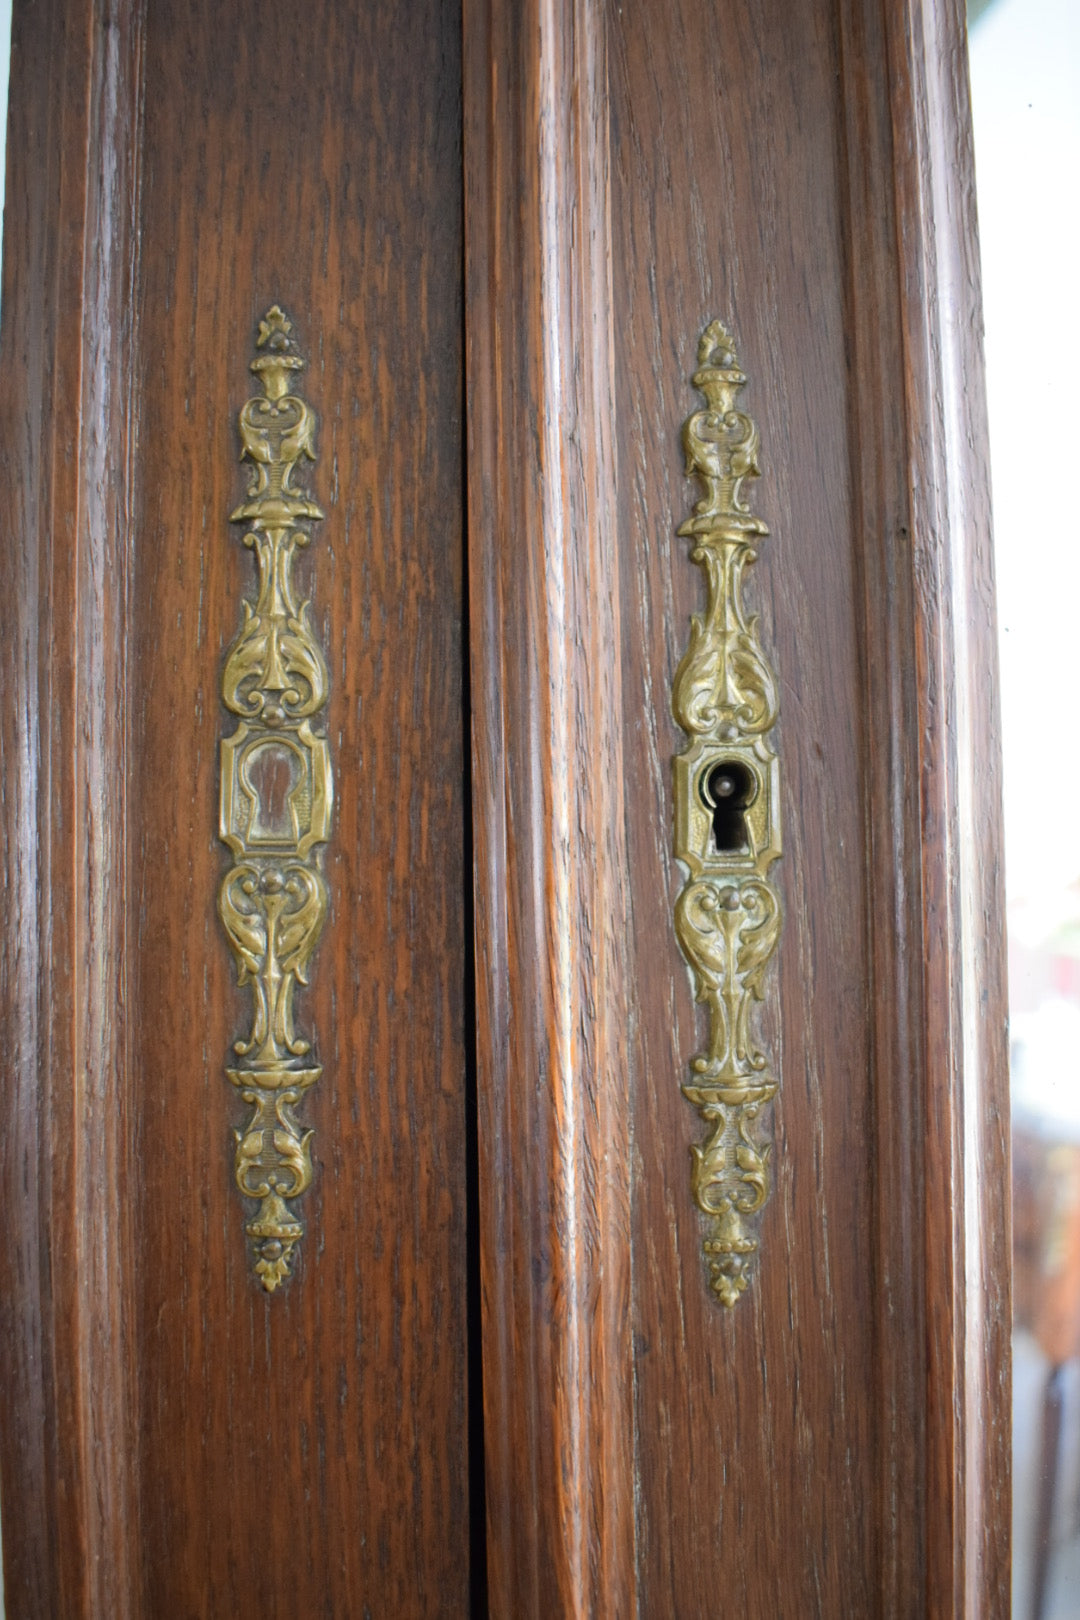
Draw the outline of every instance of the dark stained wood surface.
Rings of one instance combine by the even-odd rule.
[[[923,962],[923,1060],[918,1143],[925,1156],[921,1222],[912,1220],[926,1274],[926,1347],[928,1608],[967,1616],[1008,1614],[1010,1603],[1011,1489],[1011,1163],[996,623],[977,228],[964,9],[952,0],[925,7],[911,0],[886,14],[901,283],[900,324],[907,444],[904,484],[911,501],[914,699],[920,818],[917,870],[922,912],[917,955]],[[892,851],[879,864],[902,868]]]
[[[611,11],[615,297],[621,335],[617,373],[621,582],[628,735],[627,772],[639,1042],[634,1089],[634,1306],[641,1613],[703,1618],[721,1605],[756,1615],[874,1614],[883,1525],[878,1512],[872,1050],[873,1011],[868,966],[871,896],[866,839],[864,678],[847,373],[845,220],[836,21],[830,5],[722,9],[682,0],[646,14]],[[700,332],[714,315],[731,322],[748,382],[739,402],[760,424],[763,474],[747,495],[770,529],[745,589],[779,680],[784,855],[774,871],[787,914],[775,969],[761,1022],[780,1067],[770,1201],[764,1212],[756,1279],[735,1310],[717,1308],[704,1281],[700,1221],[689,1197],[689,1146],[702,1127],[678,1090],[701,1039],[688,973],[673,938],[671,758],[683,742],[669,709],[671,680],[701,601],[701,578],[674,532],[698,493],[684,475],[678,429],[700,400],[690,384]],[[701,47],[722,34],[723,51]]]
[[[483,1609],[482,1577],[470,1579],[469,1254],[481,1269],[489,1611],[495,1616],[1005,1615],[1008,1584],[1007,1130],[992,599],[962,18],[955,0],[812,0],[808,5],[465,0],[465,19],[440,4],[235,8],[44,0],[16,16],[0,370],[0,536],[10,597],[0,649],[0,830],[8,906],[0,957],[7,1105],[0,1145],[0,1446],[10,1616],[458,1615]],[[708,1298],[687,1171],[698,1120],[678,1092],[699,1028],[672,928],[670,684],[702,587],[674,531],[694,499],[678,450],[699,331],[714,314],[733,320],[764,445],[753,505],[771,527],[746,592],[781,676],[785,929],[765,1025],[784,1077],[761,1261],[750,1295],[729,1316]],[[303,1106],[318,1161],[296,1279],[269,1301],[253,1284],[230,1160],[238,1108],[223,1069],[246,1008],[215,914],[220,665],[254,569],[227,517],[243,486],[234,431],[256,319],[276,299],[296,318],[321,431],[311,484],[328,512],[302,570],[333,676],[328,718],[337,782],[329,923],[298,1009],[326,1072]],[[479,1221],[467,1220],[469,1018],[466,792],[473,816]],[[463,467],[467,450],[472,783],[463,728]]]
[[[517,5],[467,0],[465,83],[470,628],[472,667],[480,1209],[489,1595],[495,1617],[634,1614],[633,1487],[627,1071],[631,1038],[626,946],[630,897],[622,809],[622,712],[614,519],[614,348],[608,243],[606,64],[602,15],[589,0]]]
[[[1006,1614],[1008,1605],[1007,1106],[993,606],[962,20],[957,6],[708,7],[691,0],[651,10],[612,7],[610,49],[624,705],[640,1064],[633,1072],[635,1389],[640,1613],[705,1616],[721,1601],[750,1614]],[[772,1200],[765,1213],[759,1280],[734,1314],[719,1313],[705,1295],[684,1155],[697,1123],[677,1092],[696,1039],[687,973],[670,938],[670,757],[681,741],[665,703],[701,585],[672,534],[692,495],[681,475],[677,426],[698,400],[687,384],[699,331],[714,314],[732,319],[763,441],[764,474],[751,499],[772,530],[747,589],[780,673],[785,855],[776,870],[788,913],[779,955],[779,1018],[764,1021],[782,1056]]]
[[[537,15],[466,6],[466,141],[471,558],[481,1126],[487,1446],[493,1612],[664,1615],[1005,1614],[1008,1584],[1006,1083],[992,588],[960,8],[895,4],[621,6],[568,0]],[[701,585],[674,533],[695,494],[683,478],[678,428],[699,401],[689,382],[700,330],[716,314],[733,320],[765,449],[753,505],[773,528],[748,589],[781,678],[785,853],[777,872],[789,913],[765,1030],[783,1065],[771,1199],[754,1290],[729,1316],[708,1298],[688,1182],[688,1145],[700,1127],[678,1090],[699,1039],[687,972],[673,940],[670,761],[681,740],[667,703]],[[580,1240],[558,1174],[581,1153],[580,1128],[551,1095],[558,960],[615,918],[618,957],[584,956],[586,1030],[613,996],[626,1025],[625,1071],[583,1071],[590,1110],[625,1121],[609,1144],[608,1175],[632,1136],[632,1345],[597,1312],[588,1339],[592,1362],[633,1394],[633,1581],[599,1584],[602,1538],[575,1564],[572,1525],[544,1475],[549,1430],[570,1477],[604,1436],[588,1406],[567,1415],[551,1394],[575,1327],[572,1294],[560,1286]],[[605,344],[614,358],[613,443],[601,456],[591,523],[552,518],[546,480],[563,478],[560,512],[571,512],[578,411]],[[623,827],[577,913],[558,909],[558,851],[601,842],[616,796]],[[588,1210],[602,1297],[628,1228]],[[579,76],[576,100],[557,72],[576,47],[607,70],[608,94]],[[608,724],[590,730],[587,696],[604,682]],[[593,636],[598,621],[620,638],[597,664]],[[569,735],[551,725],[568,691],[576,694]],[[590,275],[607,235],[613,285]],[[580,258],[560,258],[560,221]],[[577,558],[590,588],[567,591]]]
[[[0,530],[5,586],[4,634],[0,638],[0,857],[4,874],[5,918],[0,945],[0,1024],[4,1046],[4,1115],[0,1138],[0,1207],[6,1238],[0,1249],[0,1428],[6,1611],[9,1616],[130,1616],[139,1612],[130,1246],[130,1087],[124,1060],[127,1024],[124,783],[125,607],[131,547],[132,397],[132,292],[140,34],[129,9],[74,3],[20,8],[13,28],[0,377]]]
[[[7,494],[19,493],[19,520],[4,535],[19,614],[5,687],[6,851],[26,906],[18,937],[4,932],[17,1127],[5,1133],[5,1211],[18,1248],[5,1265],[6,1339],[15,1357],[3,1414],[8,1603],[11,1615],[462,1615],[469,1606],[469,1503],[466,1392],[466,881],[462,615],[463,501],[460,18],[452,5],[156,7],[38,9],[20,23],[9,223],[4,353],[23,362],[4,389]],[[302,575],[332,672],[328,723],[338,792],[327,869],[332,913],[298,1012],[326,1073],[302,1106],[317,1161],[297,1277],[272,1299],[253,1280],[232,1168],[232,1128],[245,1117],[223,1069],[248,1007],[214,909],[226,855],[216,835],[221,667],[255,573],[228,514],[244,489],[236,429],[258,315],[277,300],[293,315],[310,361],[304,388],[321,421],[313,486],[326,511]],[[36,1188],[43,1225],[22,1205]]]
[[[452,6],[395,4],[152,9],[147,30],[140,321],[140,508],[132,606],[131,883],[140,1114],[140,1370],[144,1536],[150,1613],[448,1615],[464,1612],[468,1578],[465,1273],[465,853],[463,821],[460,20]],[[314,1128],[316,1165],[296,1279],[273,1299],[253,1284],[230,1167],[229,1134],[238,1110],[221,1068],[246,1012],[212,908],[223,857],[215,832],[219,673],[253,563],[225,518],[243,484],[235,459],[235,413],[252,390],[247,366],[257,316],[274,301],[291,313],[310,363],[303,389],[320,417],[318,460],[307,479],[326,509],[301,572],[332,673],[327,726],[336,778],[335,824],[325,860],[331,913],[298,1014],[325,1072],[299,1111]]]

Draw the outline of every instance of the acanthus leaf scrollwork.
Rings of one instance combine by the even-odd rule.
[[[706,1137],[691,1148],[691,1193],[708,1224],[703,1247],[712,1291],[722,1304],[732,1306],[747,1289],[759,1243],[755,1220],[768,1198],[771,1143],[760,1135],[762,1114],[779,1087],[754,1029],[754,1008],[764,999],[767,971],[778,945],[783,915],[779,895],[768,874],[780,854],[779,763],[770,741],[778,710],[776,680],[760,643],[757,617],[747,618],[742,601],[743,578],[767,529],[742,497],[743,481],[760,475],[758,427],[734,402],[745,381],[729,331],[717,320],[702,334],[693,381],[708,401],[683,426],[688,473],[698,476],[704,493],[678,532],[692,541],[691,558],[706,575],[706,611],[692,616],[690,640],[673,682],[672,713],[692,740],[675,761],[676,854],[689,873],[675,906],[675,933],[693,976],[695,996],[708,1010],[708,1045],[691,1060],[692,1081],[682,1087],[707,1129]]]
[[[219,912],[236,957],[240,986],[251,985],[254,1001],[251,1036],[235,1041],[235,1050],[242,1057],[254,1052],[261,1063],[272,1064],[307,1054],[311,1044],[294,1033],[292,1003],[295,984],[307,984],[307,967],[322,930],[327,907],[326,883],[318,869],[295,863],[285,865],[245,862],[233,866],[226,874],[219,893]]]
[[[260,1204],[246,1228],[255,1248],[255,1275],[270,1294],[286,1278],[304,1226],[288,1205],[308,1188],[312,1179],[311,1130],[300,1128],[292,1110],[322,1071],[308,1060],[312,1043],[295,1031],[294,988],[307,983],[308,967],[326,921],[329,899],[320,856],[330,828],[332,782],[327,739],[311,725],[328,700],[328,666],[311,626],[309,603],[295,600],[291,571],[296,550],[310,542],[309,523],[322,519],[322,510],[294,482],[299,466],[315,459],[315,416],[294,388],[305,362],[297,351],[290,319],[275,304],[260,321],[252,369],[264,392],[246,402],[239,415],[242,455],[254,467],[247,498],[230,516],[249,525],[243,539],[255,556],[259,579],[257,599],[243,601],[243,626],[227,654],[222,681],[222,700],[241,722],[221,744],[220,835],[235,856],[219,887],[218,910],[237,964],[238,983],[252,992],[251,1031],[234,1042],[238,1063],[227,1075],[253,1113],[245,1127],[236,1132],[235,1176],[241,1193]]]

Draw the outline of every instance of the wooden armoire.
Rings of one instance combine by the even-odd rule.
[[[15,0],[0,336],[2,1012],[0,1514],[8,1620],[435,1620],[1004,1617],[1008,1606],[1009,1288],[1006,1049],[993,597],[964,19],[957,0],[147,0]],[[717,697],[737,645],[764,659],[768,715]],[[689,708],[674,690],[691,642],[717,659]],[[728,1012],[746,1034],[737,1086],[715,1044]],[[689,904],[725,959],[686,956]]]

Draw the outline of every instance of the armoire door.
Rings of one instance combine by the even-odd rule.
[[[4,1120],[5,1256],[4,1540],[11,1616],[461,1615],[470,1607],[467,896],[463,609],[461,14],[447,4],[21,5],[15,20],[4,300],[6,563],[12,607],[5,644],[5,768],[21,796],[7,825],[6,1040],[15,1081]],[[262,477],[322,509],[322,521],[250,494]],[[277,601],[260,599],[261,550],[273,546]],[[283,362],[280,432],[269,413],[275,356]],[[222,786],[234,793],[231,850],[220,839]],[[283,1028],[256,1034],[258,996]],[[322,875],[326,913],[320,933],[309,912]],[[311,439],[290,397],[314,413]]]
[[[1009,1602],[1008,1119],[993,595],[964,17],[958,0],[532,0],[465,0],[465,101],[470,638],[488,1594],[499,1616],[1003,1617]],[[710,761],[754,773],[745,852],[719,850],[703,798]],[[747,1033],[735,1085],[715,1044],[726,1000]]]
[[[500,1620],[1004,1616],[1008,1600],[1009,1250],[994,637],[963,19],[956,0],[462,0],[237,0],[28,0],[16,5],[0,339],[0,542],[9,600],[0,650],[6,1096],[0,1143],[0,1473],[6,1602],[10,1617],[498,1616]]]

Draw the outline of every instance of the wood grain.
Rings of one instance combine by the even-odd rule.
[[[691,0],[655,9],[611,8],[612,132],[624,714],[640,1054],[633,1071],[635,1388],[640,1613],[709,1614],[722,1599],[748,1613],[1007,1613],[1007,1271],[1004,1008],[992,592],[961,22],[958,9],[899,6],[706,7]],[[782,1050],[773,1201],[765,1213],[760,1275],[750,1299],[725,1318],[707,1301],[683,1156],[694,1125],[676,1089],[696,1040],[686,972],[670,939],[670,756],[680,742],[665,703],[699,587],[671,534],[691,498],[681,479],[676,428],[697,399],[686,386],[698,333],[712,315],[733,319],[766,468],[753,502],[772,530],[749,588],[780,670],[785,854],[777,870],[787,909],[773,1038]]]
[[[208,5],[155,10],[147,35],[143,274],[141,279],[139,552],[132,609],[132,791],[139,837],[130,859],[140,1113],[140,1413],[149,1613],[461,1614],[468,1594],[465,1270],[464,816],[463,812],[460,17],[423,0],[411,7],[281,6],[255,14]],[[222,1069],[247,1012],[213,912],[223,858],[215,828],[220,666],[253,576],[251,559],[225,520],[244,484],[236,462],[235,413],[252,388],[247,366],[257,316],[273,301],[290,311],[309,362],[304,391],[321,421],[311,484],[327,512],[300,571],[332,673],[327,725],[337,782],[335,820],[325,862],[331,912],[301,1014],[325,1073],[301,1109],[314,1130],[315,1169],[296,1283],[269,1299],[254,1285],[229,1158],[237,1107]]]
[[[21,9],[13,29],[0,380],[0,529],[7,594],[2,662],[2,858],[7,904],[0,958],[5,1095],[0,1194],[6,1238],[0,1249],[0,1466],[4,1488],[5,1603],[9,1615],[126,1616],[136,1612],[139,1538],[133,1471],[134,1404],[128,1135],[124,745],[125,633],[132,490],[131,356],[140,32],[138,7],[69,3]]]
[[[838,44],[829,6],[714,7],[681,0],[612,21],[613,210],[620,341],[617,373],[625,708],[637,722],[626,747],[639,1059],[634,1075],[634,1313],[640,1613],[703,1617],[723,1607],[759,1615],[873,1614],[882,1525],[877,1515],[871,1049],[873,1018],[867,963],[872,894],[865,842],[864,733],[857,535],[853,523],[849,426]],[[771,530],[747,584],[748,610],[761,613],[761,640],[779,676],[784,856],[774,870],[787,917],[761,1023],[783,1082],[774,1112],[773,1195],[763,1214],[758,1272],[746,1298],[731,1312],[718,1309],[705,1282],[700,1220],[689,1197],[689,1146],[701,1127],[678,1089],[701,1042],[688,973],[673,938],[671,758],[683,741],[670,713],[671,680],[700,602],[700,576],[674,532],[697,496],[683,469],[678,430],[699,399],[689,382],[700,332],[714,315],[731,321],[748,383],[739,402],[760,424],[763,473],[751,501]]]
[[[622,733],[614,487],[613,308],[610,291],[606,44],[602,9],[588,0],[512,6],[473,0],[465,8],[466,205],[470,623],[472,659],[478,1078],[489,1596],[496,1617],[613,1615],[634,1613],[627,1078],[632,992],[626,980],[629,890],[622,807]]]
[[[648,0],[475,0],[372,5],[144,6],[137,0],[39,0],[16,10],[0,371],[0,538],[10,597],[0,649],[0,846],[9,908],[0,948],[8,1110],[0,1137],[0,1440],[7,1609],[13,1618],[256,1615],[714,1616],[1004,1616],[1008,1600],[1008,1158],[993,608],[963,24],[958,0]],[[318,1164],[296,1278],[271,1300],[252,1281],[230,1161],[238,1108],[223,1071],[246,1010],[215,915],[220,668],[254,571],[227,517],[243,485],[234,430],[256,318],[276,299],[295,317],[320,430],[313,489],[328,512],[301,572],[331,664],[329,723],[339,797],[327,864],[332,910],[301,1010],[326,1073],[304,1104]],[[671,684],[701,584],[674,532],[693,499],[678,444],[699,331],[716,314],[733,321],[764,450],[754,505],[771,527],[747,589],[781,680],[785,928],[763,1030],[783,1077],[759,1275],[732,1314],[709,1298],[687,1169],[697,1119],[678,1093],[700,1026],[672,929]],[[486,1525],[469,1523],[480,1346],[469,1338],[470,1267],[480,1266]],[[466,473],[471,737],[463,734]],[[475,889],[475,1008],[469,974],[469,836]],[[474,1143],[468,1073],[473,1016],[478,1065]],[[479,1221],[468,1221],[471,1152],[479,1165]]]
[[[59,5],[23,16],[16,54],[17,93],[4,343],[26,361],[5,386],[5,485],[21,515],[5,538],[20,597],[5,734],[7,864],[30,903],[4,963],[14,1041],[17,1130],[5,1135],[7,1215],[18,1234],[5,1328],[18,1368],[4,1397],[5,1538],[11,1615],[462,1614],[469,1604],[468,1448],[466,1427],[465,960],[460,19],[453,7],[411,7],[150,8]],[[292,312],[311,362],[305,389],[320,418],[317,495],[327,509],[304,581],[331,664],[330,728],[339,799],[327,865],[332,914],[302,1011],[326,1074],[305,1104],[317,1165],[298,1277],[273,1300],[253,1280],[232,1173],[232,1129],[243,1117],[223,1070],[246,1011],[214,907],[225,855],[216,838],[220,668],[254,572],[228,516],[243,488],[235,428],[257,316],[276,299]],[[39,186],[40,148],[60,183]],[[38,1227],[21,1208],[29,1190],[43,1214]]]
[[[890,102],[900,270],[899,306],[911,532],[917,754],[920,824],[917,869],[921,900],[924,1028],[920,1136],[926,1164],[922,1241],[927,1305],[926,1349],[928,1610],[970,1617],[1010,1613],[1011,1303],[1010,1138],[1000,736],[996,674],[997,641],[978,250],[964,8],[957,0],[906,1],[887,11]]]

